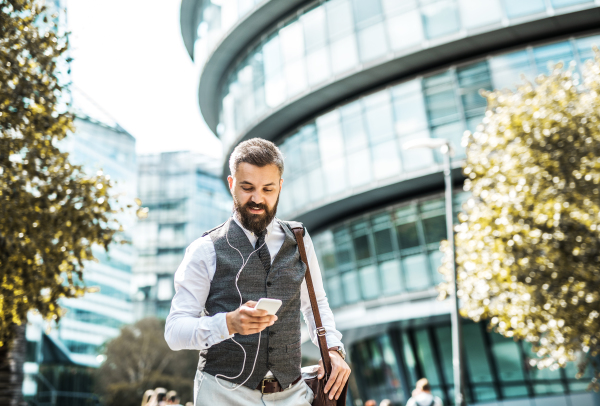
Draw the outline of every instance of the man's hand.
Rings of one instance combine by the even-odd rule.
[[[267,315],[267,310],[261,309],[254,309],[257,303],[256,301],[249,301],[236,310],[226,314],[226,320],[229,334],[236,334],[247,335],[257,333],[274,324],[278,317],[274,315]]]
[[[332,371],[324,390],[325,393],[329,393],[329,399],[339,399],[339,398],[351,372],[350,368],[348,365],[337,351],[329,351],[330,359],[331,357]],[[318,379],[322,379],[325,373],[322,360],[322,358],[319,362]]]

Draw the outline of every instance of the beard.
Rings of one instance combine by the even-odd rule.
[[[235,196],[233,196],[234,206],[234,211],[238,213],[238,218],[244,228],[256,234],[264,230],[271,223],[275,216],[279,200],[279,196],[271,209],[270,210],[266,204],[259,204],[249,201],[243,205],[239,202]],[[250,208],[255,209],[262,209],[265,211],[261,214],[254,214],[249,211]]]

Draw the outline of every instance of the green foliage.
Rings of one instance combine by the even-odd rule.
[[[171,351],[164,339],[164,321],[154,318],[147,318],[138,321],[135,325],[123,327],[119,336],[107,343],[105,350],[106,360],[98,370],[96,375],[97,391],[102,397],[104,403],[108,406],[136,406],[140,404],[143,394],[146,390],[160,387],[178,391],[183,404],[189,401],[193,401],[193,382],[198,361],[197,351]]]
[[[28,311],[37,310],[47,319],[59,320],[61,313],[57,302],[59,298],[80,297],[86,290],[81,286],[83,261],[93,259],[91,248],[93,244],[108,246],[118,225],[112,219],[108,193],[111,185],[108,179],[100,172],[93,176],[86,176],[80,167],[69,164],[68,155],[59,151],[56,143],[65,138],[72,129],[72,115],[66,111],[68,106],[64,102],[63,89],[57,64],[64,61],[68,43],[47,20],[42,2],[21,0],[0,0],[0,219],[0,341],[0,347],[11,340],[12,325],[19,325],[24,322]]]
[[[461,313],[474,320],[489,319],[492,328],[503,335],[532,342],[539,359],[532,362],[538,367],[559,368],[585,354],[588,361],[597,356],[600,350],[600,108],[600,57],[597,51],[596,61],[585,65],[583,84],[579,82],[574,66],[565,71],[560,63],[548,76],[537,77],[536,84],[524,83],[514,93],[506,90],[486,93],[488,109],[483,123],[475,134],[468,134],[465,190],[472,192],[472,198],[465,204],[456,235],[456,255]],[[450,280],[449,263],[452,255],[446,243],[445,265],[439,270]],[[580,374],[587,365],[584,361],[580,366]],[[598,387],[596,377],[592,386]]]

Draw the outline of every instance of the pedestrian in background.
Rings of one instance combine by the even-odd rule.
[[[182,406],[180,403],[180,398],[177,393],[176,391],[172,390],[166,394],[166,405]]]
[[[165,388],[159,387],[154,390],[152,395],[148,401],[146,405],[147,406],[162,406],[166,405],[166,397],[167,391]]]
[[[142,398],[141,406],[147,406],[154,393],[154,390],[150,389],[149,389],[145,391]]]
[[[433,396],[431,392],[431,388],[427,379],[423,378],[417,381],[415,390],[412,392],[412,396],[407,402],[406,406],[443,406],[443,403],[439,397]]]
[[[392,402],[388,399],[385,399],[380,402],[379,406],[392,406]]]
[[[376,401],[372,399],[370,399],[365,402],[364,406],[377,406]]]

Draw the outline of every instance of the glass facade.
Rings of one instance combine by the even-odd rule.
[[[131,301],[131,276],[136,254],[134,246],[126,244],[111,244],[108,251],[98,247],[92,247],[93,253],[98,262],[90,261],[85,262],[84,282],[86,286],[99,288],[98,292],[86,294],[83,298],[73,299],[61,299],[60,305],[68,311],[58,324],[57,337],[69,349],[71,358],[82,365],[95,366],[99,364],[97,357],[100,346],[110,339],[118,335],[119,327],[133,321],[133,307]],[[82,165],[85,171],[90,174],[101,170],[114,182],[113,193],[119,197],[117,202],[113,202],[114,208],[123,208],[124,212],[117,214],[117,219],[123,227],[121,238],[131,242],[135,214],[125,206],[133,203],[137,187],[136,170],[135,139],[109,117],[93,108],[93,102],[81,93],[73,93],[74,107],[77,115],[75,121],[76,132],[64,140],[62,145],[72,163]],[[82,282],[75,278],[76,285]]]
[[[541,73],[547,73],[549,64],[576,61],[580,67],[585,60],[592,58],[591,44],[600,44],[600,36],[592,36],[524,49],[449,69],[440,73],[393,85],[340,106],[319,116],[299,128],[281,142],[280,147],[286,158],[285,182],[279,208],[282,218],[292,218],[306,210],[368,189],[418,176],[441,160],[441,156],[426,149],[403,151],[402,144],[416,138],[446,138],[451,140],[457,150],[456,159],[464,158],[464,149],[460,145],[464,130],[474,131],[485,113],[486,101],[479,93],[479,89],[511,88],[520,82],[521,73],[530,79]]]
[[[435,196],[397,205],[353,219],[318,233],[312,236],[323,274],[330,305],[334,308],[366,300],[432,288],[442,281],[442,275],[436,271],[441,264],[442,253],[438,250],[440,241],[446,238],[444,200],[442,196]],[[455,212],[457,212],[468,194],[461,192],[455,194]]]
[[[139,157],[138,175],[139,181],[138,194],[144,206],[149,208],[149,214],[146,219],[138,221],[133,242],[139,251],[134,271],[134,282],[136,291],[136,318],[152,315],[165,318],[168,314],[173,293],[173,275],[182,260],[186,247],[205,232],[225,221],[231,213],[231,196],[221,179],[217,175],[218,162],[210,158],[188,152],[174,152]]]
[[[432,41],[452,40],[459,35],[464,35],[472,29],[480,31],[482,26],[489,26],[491,30],[498,28],[503,18],[520,18],[541,13],[553,15],[554,9],[586,3],[593,7],[594,1],[552,0],[552,7],[548,7],[544,0],[515,1],[511,0],[413,0],[406,1],[385,0],[328,0],[308,9],[291,19],[260,41],[229,73],[221,91],[219,135],[228,148],[244,132],[258,120],[273,109],[332,80],[367,67],[392,54],[406,54],[414,52]]]
[[[239,21],[250,13],[261,0],[201,0],[197,2],[196,15],[196,28],[194,50],[194,58],[196,62],[202,63],[213,49],[230,29]]]
[[[419,327],[391,328],[383,334],[354,343],[351,347],[350,354],[357,382],[365,399],[381,400],[387,398],[398,404],[404,404],[418,379],[425,377],[429,380],[434,394],[442,399],[445,405],[453,404],[453,384],[451,334],[450,322]],[[519,342],[488,331],[484,323],[475,324],[463,319],[463,340],[465,361],[464,378],[467,403],[471,404],[585,391],[585,387],[593,374],[589,367],[580,381],[575,379],[576,365],[572,362],[564,369],[552,371],[548,369],[540,370],[530,366],[529,360],[534,356],[529,343]]]

